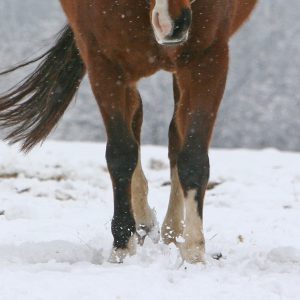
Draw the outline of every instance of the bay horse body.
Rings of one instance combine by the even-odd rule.
[[[140,161],[140,135],[143,115],[141,99],[137,89],[137,83],[141,78],[149,76],[161,69],[173,73],[173,84],[175,103],[174,113],[169,130],[169,155],[171,170],[171,192],[169,206],[161,231],[162,239],[166,244],[175,243],[179,248],[183,259],[192,263],[203,261],[205,245],[202,227],[203,209],[203,200],[209,176],[209,164],[208,149],[218,109],[223,95],[228,69],[228,43],[231,36],[247,18],[255,6],[256,0],[197,0],[192,3],[188,0],[87,0],[60,0],[69,24],[61,33],[55,45],[46,53],[34,61],[42,60],[35,72],[13,90],[0,98],[0,120],[3,126],[14,126],[8,138],[13,142],[24,140],[23,149],[27,150],[45,138],[58,121],[76,92],[83,76],[87,72],[96,99],[103,117],[108,137],[106,155],[108,167],[113,185],[114,201],[114,215],[112,221],[113,247],[111,260],[117,262],[122,261],[125,256],[134,254],[136,236],[141,243],[147,234],[152,235],[156,227],[154,215],[147,202],[147,184]],[[27,64],[24,64],[0,74],[8,73]]]

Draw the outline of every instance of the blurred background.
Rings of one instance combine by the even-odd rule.
[[[274,147],[284,150],[300,150],[300,21],[299,23],[300,0],[261,0],[250,20],[236,36],[231,40],[231,61],[229,78],[225,95],[220,111],[213,141],[213,147],[234,148],[238,147],[257,148]],[[0,0],[0,71],[26,58],[31,57],[50,47],[52,39],[64,24],[65,19],[58,1],[48,0]],[[167,132],[173,108],[171,76],[167,73],[162,72],[144,80],[140,84],[140,90],[143,98],[145,115],[143,129],[143,142],[149,144],[160,144],[165,145],[167,141]],[[73,102],[51,138],[62,140],[101,141],[106,139],[101,117],[86,79],[75,101]],[[0,91],[3,92],[25,76],[31,70],[27,68],[20,72],[0,79]],[[0,136],[5,134],[2,129]]]

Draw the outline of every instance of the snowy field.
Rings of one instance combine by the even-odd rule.
[[[225,95],[219,112],[213,142],[214,146],[230,148],[245,147],[264,148],[270,146],[285,150],[295,150],[300,151],[300,86],[299,82],[300,74],[300,24],[299,20],[300,0],[260,0],[255,11],[243,28],[231,41],[231,57],[229,77]],[[53,36],[65,25],[65,17],[58,1],[52,0],[0,0],[0,37],[3,42],[0,46],[0,72],[28,57],[36,57],[38,51],[47,51],[52,44]],[[142,81],[139,86],[143,100],[144,112],[144,123],[142,136],[145,143],[167,145],[167,134],[173,111],[173,98],[171,74],[163,72]],[[105,130],[95,101],[86,79],[81,86],[77,100],[71,104],[67,112],[52,136],[54,139],[67,140],[97,141],[105,140]],[[30,73],[30,67],[5,77],[1,76],[0,85],[0,94],[5,91]]]
[[[300,154],[279,152],[271,149],[260,151],[236,150],[211,150],[212,181],[219,184],[207,192],[205,210],[205,234],[207,242],[206,265],[191,265],[181,262],[177,249],[159,244],[155,245],[147,239],[143,248],[138,248],[137,256],[129,258],[121,265],[107,263],[112,241],[110,226],[112,211],[112,192],[104,158],[104,144],[50,142],[26,156],[19,154],[15,148],[10,148],[0,143],[0,300],[99,300],[122,299],[138,300],[234,299],[241,300],[300,299]],[[167,207],[169,191],[169,174],[166,149],[162,147],[145,146],[142,151],[143,163],[150,187],[149,201],[156,210],[158,219],[162,222]],[[222,253],[222,258],[216,260],[212,258],[217,253]]]

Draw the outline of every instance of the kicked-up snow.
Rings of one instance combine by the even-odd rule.
[[[222,299],[239,300],[300,299],[300,154],[280,152],[270,149],[260,151],[238,150],[212,150],[210,154],[211,160],[211,184],[206,196],[204,227],[206,239],[206,264],[190,265],[182,262],[176,246],[166,246],[161,243],[153,244],[150,239],[146,239],[144,246],[137,249],[137,255],[126,259],[123,264],[108,264],[112,241],[110,230],[113,206],[111,185],[104,158],[105,146],[101,144],[49,142],[26,156],[0,142],[0,300],[108,300],[112,299],[133,300]],[[166,148],[146,146],[142,148],[142,161],[149,184],[149,203],[156,209],[158,221],[162,223],[167,207],[169,195],[169,173]]]

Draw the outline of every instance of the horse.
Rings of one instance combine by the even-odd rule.
[[[230,37],[237,31],[253,11],[257,0],[76,0],[61,0],[61,5],[68,20],[67,24],[59,34],[53,47],[37,58],[23,63],[0,74],[5,75],[29,64],[39,62],[34,72],[0,98],[0,126],[11,128],[7,138],[11,143],[22,142],[21,150],[27,151],[45,139],[58,122],[76,93],[86,72],[106,127],[107,137],[106,158],[113,188],[114,212],[111,224],[113,243],[110,261],[121,262],[129,255],[134,255],[138,241],[142,245],[146,236],[150,236],[156,241],[161,237],[165,244],[174,243],[179,249],[183,260],[192,263],[204,263],[205,243],[203,232],[203,208],[205,192],[209,178],[209,161],[208,150],[218,110],[224,91],[228,69]],[[170,200],[165,219],[159,233],[154,214],[147,201],[148,185],[142,169],[140,154],[141,130],[143,116],[142,101],[136,83],[142,78],[153,74],[160,70],[171,72],[173,76],[174,112],[169,129],[169,152],[171,184]]]

